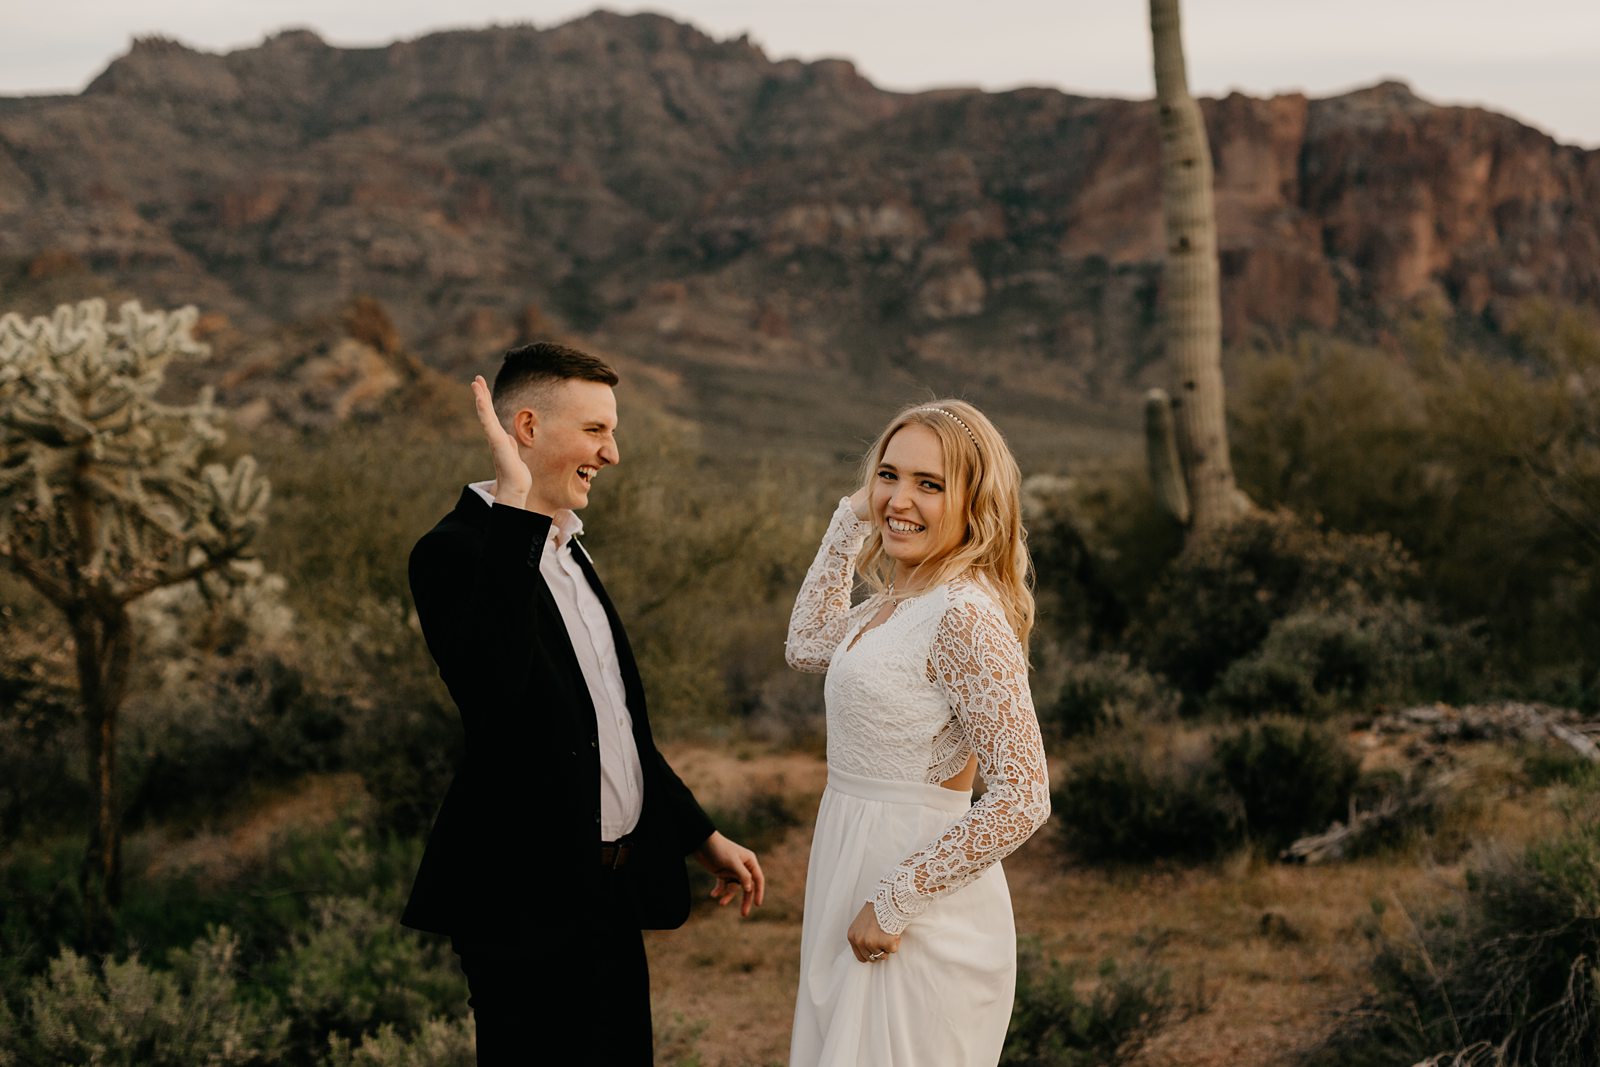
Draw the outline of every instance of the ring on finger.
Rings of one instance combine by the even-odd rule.
[[[868,955],[868,961],[876,961],[882,959],[885,954],[883,950],[878,950]]]

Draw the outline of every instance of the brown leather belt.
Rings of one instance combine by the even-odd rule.
[[[634,845],[627,838],[614,842],[601,842],[600,847],[600,865],[602,869],[613,870],[619,869],[625,866],[631,857]]]

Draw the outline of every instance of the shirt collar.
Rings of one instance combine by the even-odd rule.
[[[582,533],[584,527],[581,518],[574,512],[564,509],[553,516],[549,538],[557,549],[565,547],[571,538]],[[493,479],[470,483],[468,487],[477,493],[487,505],[493,506],[494,498],[491,489],[495,483]]]

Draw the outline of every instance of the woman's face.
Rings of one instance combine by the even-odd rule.
[[[874,476],[871,498],[873,521],[881,529],[884,552],[897,562],[897,578],[921,563],[938,559],[958,546],[963,532],[963,517],[954,513],[959,506],[950,500],[939,437],[925,426],[914,424],[902,428],[890,438]]]

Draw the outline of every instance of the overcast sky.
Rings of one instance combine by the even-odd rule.
[[[1185,31],[1192,89],[1210,95],[1237,89],[1257,96],[1297,89],[1319,96],[1393,77],[1408,81],[1419,94],[1435,102],[1481,104],[1537,126],[1570,143],[1600,147],[1600,0],[1184,0]],[[913,89],[944,85],[1050,85],[1085,94],[1145,97],[1153,93],[1144,0],[670,0],[655,5],[609,4],[612,10],[665,12],[722,38],[746,32],[774,58],[840,56],[852,59],[870,79],[890,89]],[[0,94],[78,91],[138,34],[159,33],[214,52],[247,46],[286,26],[310,26],[335,45],[373,45],[447,28],[530,21],[545,28],[594,7],[557,0],[160,0],[0,0]]]

